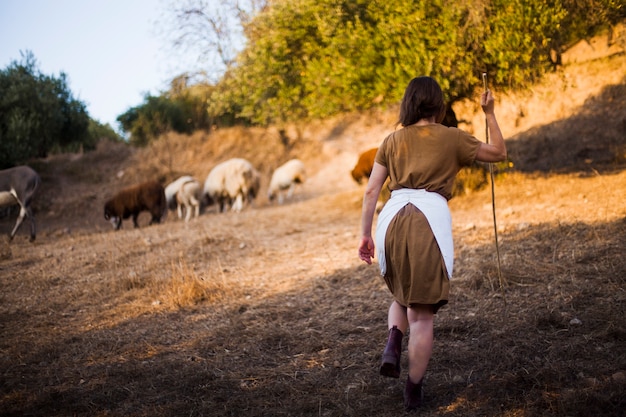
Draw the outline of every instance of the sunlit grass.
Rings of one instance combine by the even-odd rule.
[[[237,290],[231,283],[227,283],[223,275],[217,271],[208,271],[204,273],[198,273],[182,259],[172,263],[171,267],[172,271],[170,279],[165,283],[161,293],[159,301],[168,307],[177,308],[193,306],[201,303],[210,304],[215,304],[234,297]]]

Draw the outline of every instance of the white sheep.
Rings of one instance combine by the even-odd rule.
[[[165,194],[166,198],[167,206],[171,211],[177,208],[176,195],[178,191],[182,184],[186,182],[196,180],[192,176],[186,175],[180,177],[174,181],[168,184],[165,188]]]
[[[268,198],[271,202],[278,196],[278,203],[282,204],[284,200],[284,193],[287,189],[287,198],[290,199],[292,197],[296,184],[302,184],[305,180],[305,167],[303,162],[298,159],[292,159],[279,167],[273,172],[268,191]]]
[[[182,219],[184,209],[185,213],[185,222],[189,222],[193,214],[196,219],[199,215],[200,209],[200,201],[202,197],[202,187],[199,181],[192,178],[192,179],[183,183],[180,187],[175,196],[177,207],[178,218]]]
[[[215,203],[219,204],[219,211],[223,213],[227,204],[231,205],[231,210],[237,212],[241,211],[246,202],[252,202],[257,196],[260,186],[260,176],[258,172],[249,161],[241,158],[233,158],[216,165],[210,172],[205,181],[203,194],[206,200],[208,205]]]

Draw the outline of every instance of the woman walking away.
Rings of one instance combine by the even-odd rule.
[[[404,393],[404,404],[407,411],[416,410],[422,403],[422,382],[432,353],[434,316],[440,307],[447,304],[454,260],[451,218],[447,202],[451,198],[455,176],[462,167],[471,165],[474,161],[496,162],[505,160],[507,155],[505,143],[494,113],[494,97],[489,90],[481,95],[481,106],[485,114],[491,139],[491,144],[484,143],[462,130],[441,125],[445,110],[442,91],[437,82],[429,77],[417,77],[410,81],[401,103],[399,122],[402,127],[386,137],[378,150],[372,172],[364,195],[361,220],[362,236],[359,248],[359,257],[369,265],[376,254],[381,273],[394,299],[388,311],[388,341],[383,353],[380,374],[399,379],[402,337],[409,330],[408,353],[409,367]],[[374,212],[379,193],[388,176],[391,197],[378,216],[375,242],[371,233]]]

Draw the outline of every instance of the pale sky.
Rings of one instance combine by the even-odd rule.
[[[70,89],[74,97],[85,103],[90,116],[104,124],[109,123],[116,131],[119,127],[116,118],[130,108],[142,104],[145,93],[156,95],[168,89],[170,80],[186,70],[179,57],[167,58],[166,50],[170,47],[159,33],[158,22],[166,7],[161,0],[0,0],[0,68],[4,69],[13,61],[22,62],[20,51],[32,51],[42,74],[57,77],[63,71],[67,76]]]

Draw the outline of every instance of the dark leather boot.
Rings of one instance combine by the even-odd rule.
[[[407,378],[404,394],[404,403],[406,411],[413,411],[419,408],[423,401],[423,396],[422,383],[423,379],[417,384],[413,383],[407,375]]]
[[[380,374],[384,376],[395,378],[399,378],[401,368],[400,363],[403,333],[395,325],[389,331],[387,344],[382,355],[382,363],[380,369]]]

